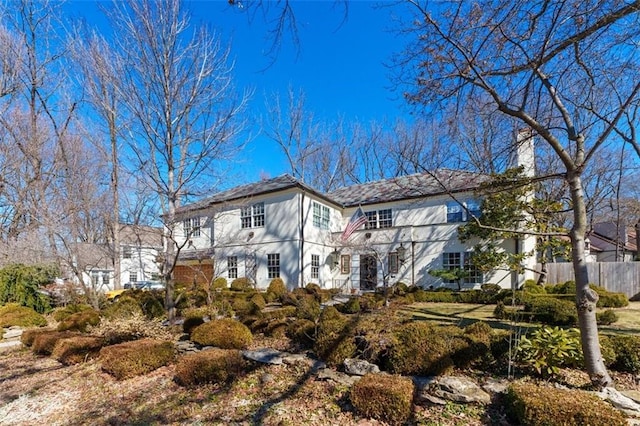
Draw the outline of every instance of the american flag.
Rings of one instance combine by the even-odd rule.
[[[350,237],[352,233],[364,224],[368,222],[367,218],[361,207],[357,207],[359,208],[355,211],[341,236],[342,241],[346,241]]]

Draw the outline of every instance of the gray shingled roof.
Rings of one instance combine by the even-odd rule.
[[[475,189],[480,183],[488,178],[486,175],[465,171],[444,169],[440,169],[432,173],[421,173],[384,180],[345,187],[339,189],[328,194],[328,196],[339,204],[348,207],[417,198],[442,194],[471,190]]]
[[[244,199],[260,195],[296,187],[300,188],[313,193],[326,199],[326,195],[320,193],[314,189],[288,174],[284,174],[275,178],[260,181],[235,187],[225,191],[223,191],[199,201],[189,204],[177,209],[176,213],[195,210],[203,209],[216,204]]]
[[[347,207],[410,199],[475,189],[481,182],[487,179],[486,175],[458,170],[440,169],[433,173],[425,173],[399,177],[390,179],[344,187],[327,194],[323,194],[300,181],[289,174],[285,174],[274,178],[235,187],[199,201],[179,208],[176,213],[205,209],[210,206],[221,203],[239,200],[296,187],[303,189],[340,206]]]

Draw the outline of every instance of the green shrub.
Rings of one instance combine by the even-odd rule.
[[[306,319],[314,322],[317,321],[320,316],[321,312],[321,306],[319,302],[311,295],[305,294],[297,300],[296,307],[296,316],[301,319]]]
[[[312,348],[316,338],[316,325],[314,322],[307,319],[298,319],[287,325],[286,334],[292,341],[294,343],[304,348]]]
[[[353,331],[353,325],[346,316],[339,313],[335,307],[327,307],[322,312],[319,318],[316,339],[314,346],[314,350],[319,357],[329,365],[334,366],[341,365],[345,359],[354,357],[356,351],[355,338]]]
[[[176,381],[183,386],[193,386],[210,383],[215,384],[219,383],[224,384],[232,381],[243,373],[246,367],[246,364],[239,350],[223,349],[212,349],[186,355],[178,359],[175,372]]]
[[[89,305],[85,304],[70,304],[62,308],[58,308],[53,311],[53,316],[54,320],[60,322],[72,315],[86,310],[93,309],[93,307]]]
[[[215,290],[224,290],[228,288],[228,282],[226,278],[222,277],[216,277],[213,282],[211,287]]]
[[[614,349],[615,357],[609,364],[611,369],[618,371],[636,374],[640,373],[640,336],[632,335],[611,335],[613,336],[608,336],[609,342]],[[603,345],[601,341],[601,346],[606,346],[606,343]]]
[[[610,292],[604,288],[590,284],[590,288],[598,294],[599,298],[597,303],[597,307],[602,308],[619,308],[628,306],[629,300],[627,296],[623,293],[618,293]]]
[[[233,299],[232,304],[232,309],[239,317],[243,317],[249,315],[253,313],[255,309],[255,305],[249,301],[242,297],[238,297]]]
[[[191,316],[186,318],[185,319],[182,326],[183,330],[183,332],[187,334],[191,334],[194,329],[199,326],[205,323],[204,318],[200,317]]]
[[[481,285],[481,290],[485,292],[486,293],[493,294],[497,294],[502,291],[502,287],[500,285],[492,283],[486,283]]]
[[[132,292],[132,296],[138,303],[144,315],[149,319],[163,318],[165,316],[164,299],[164,293],[159,290],[150,291],[136,290]]]
[[[525,365],[533,369],[539,374],[545,376],[554,376],[558,374],[561,367],[576,367],[582,363],[582,353],[580,337],[580,332],[576,329],[571,329],[567,330],[556,327],[548,327],[544,326],[534,331],[528,336],[522,336],[516,349],[517,359]]]
[[[522,290],[528,293],[533,294],[546,294],[547,292],[545,287],[541,285],[540,285],[534,280],[529,279],[529,280],[524,281],[526,282],[522,285]]]
[[[250,302],[252,306],[251,307],[251,312],[252,314],[256,314],[260,312],[261,310],[265,308],[266,304],[266,302],[262,294],[258,293],[256,293],[251,297]]]
[[[137,300],[130,296],[125,296],[124,294],[113,303],[108,305],[102,312],[104,317],[110,319],[124,319],[136,316],[143,316],[144,314]]]
[[[55,332],[56,330],[49,328],[30,328],[24,330],[20,338],[22,343],[26,347],[31,347],[35,338],[40,334],[47,333]]]
[[[574,281],[567,281],[560,284],[554,285],[550,285],[546,286],[546,292],[552,294],[556,294],[575,295],[577,291],[576,284]]]
[[[271,309],[261,312],[261,318],[265,320],[279,320],[287,318],[296,316],[297,308],[292,306],[284,306],[286,307]]]
[[[271,294],[276,298],[273,300],[281,300],[287,292],[287,288],[284,282],[281,278],[275,278],[271,280],[266,293]]]
[[[385,300],[383,295],[379,294],[365,294],[360,296],[358,300],[360,307],[360,311],[365,312],[372,312],[380,308],[384,305]]]
[[[531,315],[531,320],[540,322],[544,324],[553,325],[573,325],[577,324],[577,310],[574,303],[567,300],[563,300],[552,297],[542,296],[536,296],[526,300],[524,309],[526,313]]]
[[[419,298],[423,302],[449,303],[456,303],[458,300],[456,296],[452,292],[440,291],[425,291],[423,295],[422,293]]]
[[[389,371],[404,375],[438,375],[450,371],[454,365],[454,361],[452,357],[457,350],[462,348],[460,337],[463,331],[455,327],[440,327],[428,322],[410,322],[400,326],[394,333],[395,338],[389,350],[388,367]]]
[[[99,356],[101,360],[103,370],[112,375],[119,380],[130,378],[148,373],[156,369],[169,364],[175,360],[175,349],[172,342],[149,339],[142,339],[140,340],[132,341],[104,347],[100,351]]]
[[[12,303],[32,309],[39,313],[44,313],[50,309],[49,298],[40,292],[40,287],[52,282],[59,273],[58,268],[51,266],[29,266],[21,264],[12,264],[0,269],[0,305]]]
[[[346,303],[338,305],[337,308],[341,313],[348,314],[352,314],[359,313],[361,309],[358,296],[350,297]]]
[[[392,292],[394,295],[403,296],[409,291],[409,287],[405,283],[401,282],[397,282],[399,283],[394,284],[392,288]]]
[[[47,325],[46,319],[32,308],[20,305],[16,303],[10,303],[0,308],[0,328],[7,328],[12,326],[27,327],[31,327],[35,326],[39,327]]]
[[[597,426],[622,426],[627,424],[625,417],[622,413],[596,396],[583,391],[558,389],[550,386],[542,386],[525,382],[517,382],[510,385],[507,392],[507,408],[512,417],[522,425],[533,426],[580,426],[584,425]]]
[[[230,289],[234,291],[245,291],[252,290],[253,286],[251,282],[248,278],[244,277],[240,277],[235,279],[231,282]]]
[[[65,338],[58,340],[53,349],[51,355],[62,364],[69,365],[85,362],[90,359],[97,358],[101,348],[104,346],[104,342],[102,338],[91,336],[76,336],[78,337]]]
[[[205,323],[197,327],[192,331],[191,340],[203,346],[214,346],[223,349],[244,349],[250,345],[253,339],[253,335],[247,326],[236,320],[223,318]]]
[[[60,322],[57,327],[58,331],[72,330],[82,332],[86,332],[88,327],[98,325],[100,321],[100,316],[99,312],[93,309],[88,309],[80,312],[77,312],[69,316]]]
[[[364,417],[380,420],[392,425],[400,425],[405,423],[411,415],[413,398],[415,387],[412,380],[406,377],[384,374],[368,374],[354,384],[350,392],[350,399],[358,414]]]
[[[52,331],[47,333],[39,333],[34,336],[31,347],[32,352],[39,355],[51,355],[58,341],[62,339],[82,336],[79,333],[70,331]]]
[[[609,325],[614,323],[618,321],[618,317],[614,310],[610,310],[612,309],[608,309],[602,312],[597,312],[596,315],[597,324],[600,325]]]

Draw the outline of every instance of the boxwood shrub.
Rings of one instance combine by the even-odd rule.
[[[169,364],[175,360],[175,350],[173,342],[150,339],[142,339],[104,347],[100,351],[99,356],[102,363],[102,369],[119,380],[130,378],[148,373],[156,369]]]
[[[205,323],[193,329],[191,336],[191,340],[203,346],[214,346],[223,349],[244,349],[250,345],[253,340],[253,336],[249,328],[237,320],[224,318]]]
[[[319,358],[326,362],[329,365],[334,366],[341,365],[345,359],[354,357],[356,350],[354,331],[355,324],[346,316],[338,312],[336,308],[332,306],[324,309],[319,318],[316,338],[314,349]]]
[[[622,413],[596,396],[583,391],[573,390],[566,390],[524,382],[515,382],[509,386],[507,393],[507,407],[510,414],[519,424],[531,426],[622,426],[627,424],[625,417]]]
[[[231,381],[242,374],[247,366],[239,350],[221,349],[212,349],[186,355],[178,359],[175,372],[176,381],[183,386],[193,386],[203,384],[211,383],[215,384],[219,383],[223,384]]]
[[[97,357],[101,349],[104,345],[104,340],[101,338],[93,336],[75,336],[77,337],[64,338],[57,341],[51,355],[62,364],[67,365],[78,364]]]
[[[415,387],[411,378],[394,375],[382,374],[368,374],[352,386],[350,393],[350,400],[359,415],[383,421],[391,425],[402,425],[411,417],[413,398]]]
[[[88,327],[98,325],[100,321],[100,316],[99,312],[93,309],[87,309],[65,317],[58,325],[56,330],[61,331],[72,330],[82,332],[86,332]]]
[[[47,325],[46,318],[31,308],[19,305],[15,303],[8,303],[0,308],[0,328],[7,328],[12,326],[27,327],[31,327],[35,326],[39,327]]]

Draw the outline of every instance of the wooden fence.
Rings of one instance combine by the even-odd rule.
[[[589,281],[610,291],[624,293],[630,298],[640,298],[640,262],[593,262],[588,264]],[[574,280],[573,263],[552,263],[547,265],[548,271],[548,277],[547,282],[551,284],[556,284],[571,280]]]

